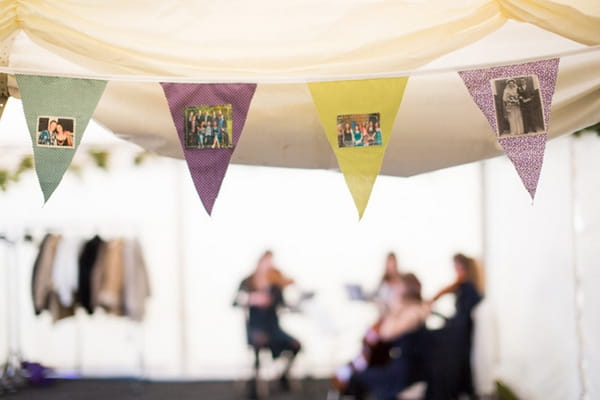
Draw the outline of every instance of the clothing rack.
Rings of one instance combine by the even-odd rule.
[[[0,243],[4,242],[5,248],[5,268],[0,268],[0,272],[5,280],[5,295],[7,348],[6,359],[0,372],[0,395],[6,392],[15,392],[25,387],[26,383],[26,374],[22,369],[23,355],[20,331],[21,323],[19,316],[21,309],[19,288],[21,279],[21,267],[18,255],[22,244],[33,244],[37,245],[41,242],[41,238],[45,233],[64,234],[83,237],[92,237],[95,233],[107,238],[119,237],[126,238],[137,237],[139,231],[135,225],[120,221],[103,221],[102,225],[92,223],[86,224],[64,222],[60,224],[32,224],[24,228],[14,230],[20,233],[0,233]],[[143,342],[144,338],[143,324],[136,321],[131,321],[132,332],[127,337],[136,341],[136,361],[138,372],[134,376],[133,391],[141,391],[141,384],[145,378],[145,359]],[[82,316],[83,312],[78,306],[72,318],[75,332],[76,359],[74,369],[77,377],[83,376],[84,320]],[[65,377],[60,374],[56,374],[52,377]]]

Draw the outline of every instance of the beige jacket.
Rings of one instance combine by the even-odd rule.
[[[145,315],[146,305],[146,301],[150,294],[150,284],[141,247],[137,239],[131,239],[124,242],[123,253],[123,262],[125,275],[123,297],[124,295],[124,313],[134,321],[142,321]]]
[[[34,307],[36,314],[40,314],[43,310],[47,310],[49,306],[50,295],[53,290],[52,276],[55,256],[57,247],[62,237],[58,235],[50,235],[46,240],[43,246],[40,250],[39,258],[34,270],[34,274],[32,278],[32,294]]]
[[[124,279],[123,256],[123,251],[124,239],[116,239],[108,242],[105,247],[103,257],[99,260],[101,264],[97,266],[99,271],[94,270],[94,275],[98,271],[97,293],[97,304],[104,308],[110,313],[119,315],[123,315],[123,291]]]

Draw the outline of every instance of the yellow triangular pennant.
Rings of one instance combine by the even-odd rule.
[[[387,145],[390,139],[392,127],[402,99],[408,77],[398,78],[308,83],[323,127],[337,159],[339,167],[344,175],[348,187],[353,197],[360,219],[367,205],[375,180],[380,170]]]

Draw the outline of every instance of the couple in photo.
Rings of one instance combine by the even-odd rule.
[[[65,147],[73,147],[73,133],[66,129],[60,121],[54,120],[53,119],[48,122],[48,126],[45,130],[41,131],[38,137],[38,145],[48,146]]]
[[[504,116],[508,122],[510,135],[516,135],[539,132],[544,130],[541,114],[541,106],[538,91],[529,84],[526,79],[518,79],[518,85],[516,79],[509,79],[503,92],[502,101],[504,109]]]

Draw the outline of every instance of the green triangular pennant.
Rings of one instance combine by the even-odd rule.
[[[7,81],[8,76],[4,73],[0,73],[0,118],[1,118],[8,100],[9,96]]]
[[[44,197],[45,203],[57,187],[70,164],[79,145],[90,118],[93,113],[106,85],[106,81],[97,80],[25,75],[16,75],[25,114],[32,141],[36,171]]]

